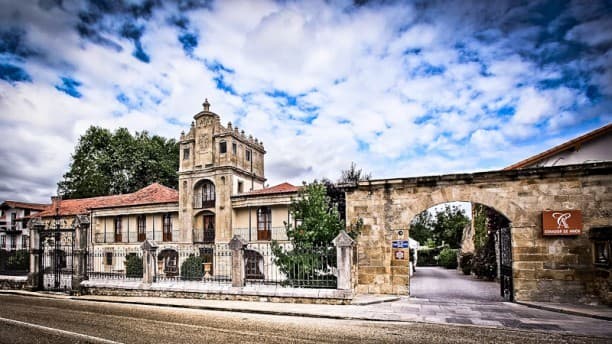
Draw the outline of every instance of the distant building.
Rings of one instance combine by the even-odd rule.
[[[30,234],[27,225],[27,220],[29,216],[36,214],[48,207],[48,204],[40,204],[6,200],[0,206],[0,249],[5,250],[17,250],[29,248],[29,238]]]
[[[504,170],[509,170],[536,167],[543,167],[578,164],[599,162],[606,161],[612,161],[612,129],[612,122],[600,128],[590,132],[545,151],[504,168]]]

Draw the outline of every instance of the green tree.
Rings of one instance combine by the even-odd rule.
[[[460,246],[464,228],[470,223],[470,220],[465,213],[464,209],[454,205],[446,204],[443,211],[437,212],[434,217],[435,219],[433,225],[434,238],[439,246],[444,242],[452,248],[459,248]]]
[[[410,224],[410,229],[409,234],[411,238],[417,241],[422,245],[426,245],[429,240],[433,240],[433,229],[434,221],[432,216],[429,211],[424,211],[419,214],[414,218]]]
[[[290,206],[290,213],[296,221],[296,225],[286,224],[287,236],[293,246],[289,249],[285,249],[275,241],[272,242],[272,251],[275,257],[275,263],[287,278],[286,284],[294,286],[323,287],[330,286],[325,281],[335,281],[335,277],[330,274],[331,268],[335,267],[336,263],[335,249],[331,243],[341,230],[345,228],[344,220],[340,218],[336,205],[331,202],[324,184],[316,181],[310,184],[304,185]],[[349,233],[355,238],[359,229],[358,225]]]
[[[133,192],[155,182],[178,188],[179,144],[173,139],[166,139],[156,135],[150,136],[146,131],[133,135],[125,128],[118,129],[114,132],[104,128],[92,126],[80,138],[73,154],[69,169],[63,176],[63,180],[58,183],[60,194],[65,198],[81,198]]]

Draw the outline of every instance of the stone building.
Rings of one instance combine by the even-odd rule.
[[[6,200],[0,206],[0,250],[14,251],[29,248],[29,229],[27,225],[27,219],[31,216],[36,214],[48,207],[48,204],[41,204]]]

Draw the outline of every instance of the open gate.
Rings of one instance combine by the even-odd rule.
[[[500,261],[500,286],[501,296],[507,301],[513,301],[513,289],[512,266],[512,255],[511,234],[511,230],[510,226],[505,226],[499,229]]]
[[[45,290],[53,291],[70,292],[72,289],[72,282],[74,262],[73,256],[75,237],[75,229],[52,229],[48,230],[40,231],[40,246],[41,258],[39,262],[40,279],[39,284]]]

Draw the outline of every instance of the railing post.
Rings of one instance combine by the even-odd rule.
[[[42,257],[41,256],[42,252],[40,242],[40,231],[44,229],[44,225],[40,219],[32,219],[29,226],[32,230],[30,232],[30,264],[27,282],[28,289],[33,290],[38,290],[42,288],[41,279],[42,270],[40,272],[41,261]]]
[[[156,253],[158,246],[155,241],[149,240],[145,240],[141,246],[143,253],[143,284],[150,284],[155,281],[156,271],[156,262],[157,258]]]
[[[87,233],[90,223],[88,215],[77,215],[74,228],[75,228],[73,247],[73,263],[72,286],[72,290],[75,291],[80,292],[80,285],[82,281],[86,279],[87,240]]]
[[[248,243],[239,235],[235,235],[230,241],[228,245],[232,253],[232,287],[243,287],[245,284],[245,273],[244,250]]]
[[[351,270],[353,262],[352,261],[353,256],[352,251],[355,241],[348,235],[346,231],[342,230],[333,241],[333,243],[336,247],[337,257],[337,289],[348,290],[352,289]]]

